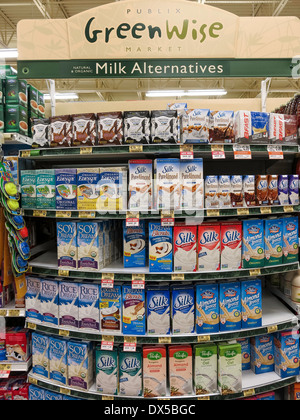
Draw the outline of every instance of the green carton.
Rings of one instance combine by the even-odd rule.
[[[3,133],[4,131],[4,106],[2,105],[0,105],[0,133]]]
[[[56,209],[56,190],[55,169],[43,169],[36,171],[36,201],[37,209]]]
[[[5,82],[5,101],[6,105],[10,105],[12,104],[16,105],[20,105],[26,108],[27,108],[28,104],[27,95],[27,81],[25,80],[21,80],[16,76],[7,76]]]
[[[44,94],[40,92],[38,92],[38,113],[39,117],[44,118],[45,118],[45,105]]]
[[[217,345],[212,343],[213,344],[201,344],[194,346],[194,375],[195,381],[196,395],[204,395],[217,393],[218,389],[218,356],[218,350]]]
[[[36,207],[36,171],[32,170],[25,170],[21,171],[21,182],[22,204],[22,208],[25,209],[35,209]]]
[[[4,102],[4,80],[2,79],[0,79],[0,104],[3,104]]]
[[[32,115],[39,115],[38,112],[38,101],[39,103],[38,91],[36,88],[31,85],[28,85],[28,104],[29,116],[32,117]]]
[[[28,136],[28,116],[27,109],[22,106],[18,105],[5,105],[5,133],[19,133],[23,135]]]

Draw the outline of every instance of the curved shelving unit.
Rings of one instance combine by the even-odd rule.
[[[172,400],[174,401],[182,399],[197,400],[207,399],[214,400],[229,400],[247,397],[257,395],[261,393],[270,392],[290,385],[296,383],[296,377],[293,377],[282,379],[274,372],[260,375],[256,375],[251,371],[243,372],[243,391],[237,394],[227,395],[214,394],[210,395],[192,395],[181,397],[176,396],[176,397],[167,396],[162,398],[155,398],[154,400]],[[79,390],[70,387],[62,386],[55,384],[49,380],[40,377],[30,372],[28,376],[29,383],[33,384],[51,391],[70,396],[83,399],[96,400],[141,400],[150,402],[154,399],[144,399],[144,397],[129,397],[121,396],[101,395],[96,390],[96,386],[94,385],[87,391]]]
[[[266,292],[263,296],[263,314],[262,327],[251,329],[228,332],[221,332],[208,335],[202,335],[192,334],[161,336],[155,335],[137,336],[133,339],[138,345],[151,344],[193,344],[207,342],[216,342],[241,338],[248,338],[271,333],[277,331],[283,331],[293,329],[298,323],[298,319],[277,298]],[[128,339],[133,338],[122,334],[109,334],[109,332],[87,332],[83,330],[73,328],[50,326],[27,318],[27,327],[38,332],[43,333],[67,337],[74,339],[79,339],[97,342],[105,341],[109,337],[116,344],[123,344]]]

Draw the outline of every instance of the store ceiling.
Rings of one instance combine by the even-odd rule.
[[[261,83],[262,79],[202,79],[145,80],[64,80],[56,81],[56,89],[60,92],[77,92],[81,101],[141,100],[145,98],[145,91],[154,90],[180,88],[184,90],[223,87],[229,92],[226,98],[254,98],[260,95]],[[16,48],[17,43],[16,27],[19,20],[26,19],[32,19],[67,18],[91,8],[113,2],[117,0],[0,0],[0,48]],[[189,1],[204,2],[209,5],[223,9],[240,16],[296,16],[300,18],[300,0],[185,0]],[[274,78],[271,83],[269,96],[274,97],[292,97],[300,88],[300,81]],[[47,91],[47,87],[45,81],[32,81],[40,90]]]

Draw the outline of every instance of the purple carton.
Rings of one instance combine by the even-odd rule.
[[[285,206],[285,205],[289,205],[289,179],[288,175],[279,175],[278,180],[278,196],[280,205]]]
[[[289,175],[288,179],[289,199],[289,204],[294,205],[299,205],[299,175]]]

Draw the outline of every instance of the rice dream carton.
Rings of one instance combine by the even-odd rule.
[[[209,334],[219,332],[219,291],[218,284],[197,284],[196,287],[196,334]]]
[[[40,278],[31,276],[26,276],[27,289],[26,296],[26,318],[30,321],[41,321],[42,317],[41,315],[40,294],[41,286],[41,282]]]
[[[243,268],[254,268],[263,267],[265,262],[264,245],[264,221],[259,219],[253,220],[243,220],[243,244],[242,248]]]
[[[96,284],[91,284],[81,283],[78,288],[78,322],[80,330],[95,331],[99,331],[99,321],[100,317],[99,306],[99,286]]]
[[[161,223],[157,223],[149,222],[149,272],[173,272],[173,229],[170,227],[165,227],[161,226]]]
[[[79,314],[78,307],[79,287],[77,283],[71,282],[59,282],[59,325],[62,326],[78,328],[79,324],[78,319]]]
[[[59,326],[59,290],[58,283],[59,282],[47,279],[41,279],[41,293],[40,291],[41,310],[42,320],[44,324],[47,324],[51,326],[56,325],[54,326]]]
[[[242,314],[242,329],[258,328],[262,326],[262,285],[260,279],[256,279],[252,280],[241,281],[241,292]]]
[[[140,221],[139,226],[135,227],[126,227],[126,221],[123,222],[123,227],[124,255],[123,260],[124,264],[124,268],[142,267],[146,267],[146,240],[145,221]]]

